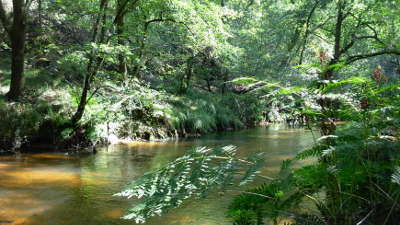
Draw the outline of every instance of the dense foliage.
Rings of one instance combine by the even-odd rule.
[[[256,98],[233,93],[233,86],[226,82],[236,75],[233,68],[239,60],[240,48],[233,45],[230,24],[226,21],[239,17],[238,11],[223,6],[220,2],[208,1],[140,1],[120,0],[82,1],[50,1],[42,0],[25,2],[20,5],[12,1],[1,1],[0,10],[2,25],[0,29],[10,36],[1,38],[1,89],[3,93],[10,87],[9,91],[0,104],[6,113],[18,120],[19,116],[11,111],[17,104],[31,125],[27,130],[22,122],[9,125],[9,116],[2,117],[4,133],[0,134],[3,143],[0,148],[4,150],[16,149],[21,146],[32,146],[39,142],[44,142],[64,148],[88,146],[103,142],[115,142],[122,139],[138,139],[153,140],[174,137],[195,136],[209,132],[253,126],[262,119]],[[21,18],[26,24],[23,30],[20,24],[13,24],[18,6],[26,9]],[[14,41],[14,26],[20,30],[21,39],[15,45]],[[52,139],[38,128],[50,125]],[[25,65],[21,65],[21,57],[25,58]],[[14,53],[23,51],[17,57]]]
[[[343,102],[346,106],[333,109],[335,114],[347,120],[345,124],[340,126],[329,135],[320,137],[313,147],[302,152],[291,161],[287,162],[283,171],[276,181],[264,185],[254,190],[248,191],[269,196],[253,201],[254,197],[245,194],[236,198],[231,207],[229,214],[238,224],[262,224],[262,218],[271,218],[276,225],[280,219],[289,217],[293,219],[293,224],[398,224],[398,202],[399,192],[398,179],[399,151],[400,147],[399,132],[399,109],[399,84],[383,86],[372,80],[363,78],[354,78],[347,80],[329,83],[324,90],[343,89],[345,85],[352,85],[349,90],[357,101],[353,103]],[[289,170],[287,166],[295,161],[307,159],[311,157],[316,158],[317,162],[299,169]],[[316,213],[300,211],[299,207],[304,201],[315,205]]]
[[[0,153],[42,149],[80,149],[102,143],[116,143],[124,139],[156,140],[177,137],[199,136],[205,133],[250,127],[263,122],[281,122],[303,125],[321,136],[312,147],[300,153],[294,159],[283,162],[281,173],[263,184],[245,191],[234,199],[227,214],[236,225],[264,224],[268,221],[278,225],[281,220],[291,224],[325,224],[330,225],[371,224],[395,225],[399,222],[400,158],[399,154],[400,110],[400,0],[284,0],[280,1],[264,0],[92,0],[0,0]],[[150,217],[180,205],[183,200],[203,194],[241,179],[236,185],[244,184],[253,179],[265,157],[260,154],[243,159],[237,159],[232,146],[220,149],[199,148],[134,182],[119,196],[143,198],[143,202],[132,208],[125,218],[143,222]],[[308,158],[315,160],[309,165],[298,168],[291,165]]]

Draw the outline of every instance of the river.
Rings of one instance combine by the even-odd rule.
[[[134,222],[120,219],[126,209],[136,201],[112,196],[132,180],[151,170],[157,168],[182,155],[186,150],[201,146],[215,147],[229,145],[236,145],[241,156],[262,151],[266,153],[267,167],[261,172],[271,176],[279,170],[281,161],[294,156],[299,151],[311,145],[313,141],[312,133],[300,128],[289,128],[283,125],[273,125],[266,127],[260,127],[252,129],[207,135],[200,138],[166,142],[133,143],[129,145],[120,145],[99,149],[97,154],[81,157],[59,153],[26,154],[0,157],[0,225],[116,225],[135,224]],[[227,194],[223,196],[215,195],[189,203],[160,217],[156,217],[148,221],[145,225],[230,225],[231,223],[224,215],[232,196]]]

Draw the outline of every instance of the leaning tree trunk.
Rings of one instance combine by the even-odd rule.
[[[97,56],[95,51],[92,51],[91,53],[84,80],[84,84],[80,98],[77,110],[71,119],[72,126],[77,126],[79,121],[82,119],[88,100],[90,93],[89,94],[91,87],[91,83],[94,77],[97,73],[101,66],[102,62],[102,58]],[[100,13],[97,18],[93,26],[92,42],[97,44],[105,42],[104,41],[106,18],[106,10],[108,6],[109,0],[101,0],[100,5]]]
[[[85,110],[85,109],[88,99],[88,94],[90,90],[90,85],[91,79],[93,75],[92,74],[88,74],[90,75],[85,76],[84,85],[82,92],[77,110],[71,119],[71,122],[75,127],[82,118]]]

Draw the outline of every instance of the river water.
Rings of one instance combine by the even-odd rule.
[[[122,145],[99,149],[97,154],[86,156],[75,156],[51,153],[47,154],[34,154],[0,157],[0,225],[116,225],[135,224],[134,222],[120,219],[126,209],[136,201],[112,196],[132,180],[142,175],[146,172],[157,168],[182,155],[187,150],[201,146],[217,147],[228,145],[237,145],[240,156],[263,151],[266,152],[267,167],[261,173],[272,176],[279,170],[281,161],[294,156],[299,151],[311,145],[313,141],[311,132],[298,128],[288,128],[282,125],[270,125],[272,126],[209,135],[196,139],[158,143],[133,143],[129,145]],[[223,196],[214,195],[204,199],[193,201],[160,217],[156,217],[148,221],[145,225],[231,225],[230,221],[225,216],[225,211],[232,197],[229,193]]]

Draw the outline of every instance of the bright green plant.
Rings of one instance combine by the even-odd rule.
[[[230,216],[238,223],[244,220],[242,211],[247,210],[248,221],[253,221],[252,214],[264,218],[270,218],[277,224],[276,217],[290,217],[294,219],[294,224],[325,224],[329,225],[376,224],[394,225],[398,223],[397,216],[400,211],[399,202],[400,190],[398,184],[398,168],[400,156],[398,149],[400,149],[400,129],[399,84],[383,85],[368,79],[355,77],[338,82],[329,82],[322,91],[326,92],[347,87],[352,93],[355,100],[343,103],[353,107],[340,107],[334,110],[337,115],[347,119],[347,123],[338,128],[332,134],[319,138],[315,146],[300,153],[294,160],[300,160],[312,157],[318,161],[313,165],[294,170],[287,178],[280,177],[282,184],[290,190],[295,192],[298,198],[292,199],[293,195],[289,192],[283,192],[282,199],[289,199],[294,206],[298,206],[299,198],[314,204],[319,213],[301,212],[295,207],[282,208],[272,199],[261,197],[256,200],[251,200],[254,196],[244,194],[236,199],[231,205]],[[266,193],[271,189],[278,193],[276,182],[259,187]],[[248,190],[257,193],[261,190]],[[249,205],[245,205],[245,201],[249,201]],[[270,198],[274,195],[268,194]]]
[[[129,198],[136,197],[144,200],[139,204],[135,204],[124,217],[126,219],[133,219],[138,223],[142,223],[152,216],[159,215],[169,209],[179,207],[185,200],[189,200],[195,197],[205,197],[210,192],[217,189],[224,190],[227,186],[238,185],[244,185],[252,181],[256,175],[259,168],[263,165],[264,159],[263,154],[256,154],[240,160],[236,155],[236,148],[233,146],[227,146],[220,148],[212,148],[201,147],[188,152],[183,156],[155,171],[147,173],[140,178],[134,181],[121,192],[115,195]]]

